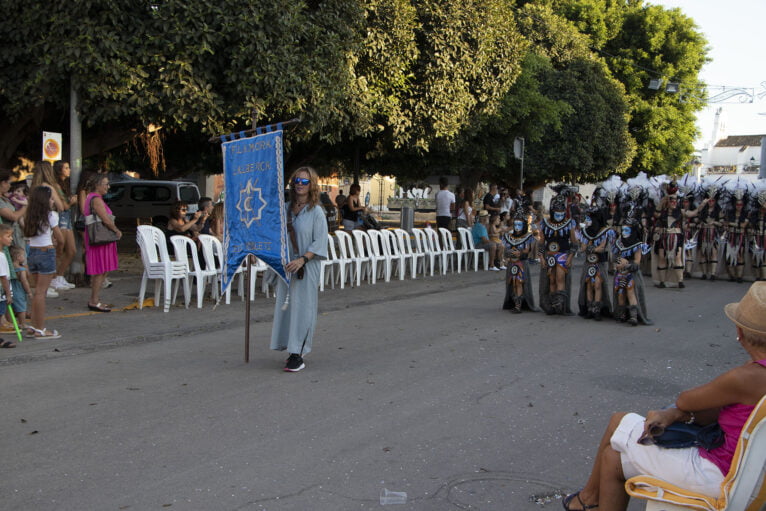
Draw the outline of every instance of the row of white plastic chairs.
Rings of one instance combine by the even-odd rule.
[[[403,229],[336,231],[334,236],[328,236],[328,257],[320,261],[320,290],[323,291],[328,280],[333,289],[338,282],[343,289],[346,284],[359,286],[364,279],[373,285],[382,277],[387,283],[393,274],[403,280],[408,272],[413,280],[419,274],[433,276],[437,267],[444,275],[449,270],[459,272],[473,263],[474,272],[478,270],[479,258],[483,260],[484,270],[488,268],[488,255],[484,250],[475,248],[470,230],[463,228],[457,229],[461,240],[460,249],[456,247],[449,229],[412,229],[412,236]],[[163,311],[168,312],[171,304],[175,303],[179,285],[183,285],[185,305],[188,309],[192,294],[192,284],[196,282],[197,307],[202,308],[205,291],[209,284],[211,297],[218,302],[222,276],[223,246],[217,238],[207,235],[199,235],[205,266],[200,264],[196,244],[186,236],[170,236],[176,259],[170,257],[164,232],[157,227],[140,225],[136,236],[144,268],[139,293],[138,306],[142,309],[148,280],[155,280],[155,305],[159,306],[161,295],[163,299]],[[254,298],[257,275],[268,271],[268,265],[257,259],[251,266],[250,297]],[[239,294],[244,299],[244,263],[236,270]],[[231,285],[226,291],[225,303],[230,304]],[[268,297],[269,289],[262,278],[262,290]]]
[[[201,234],[199,238],[201,244],[204,266],[200,262],[196,244],[189,237],[177,235],[171,236],[170,240],[173,246],[175,259],[170,258],[165,233],[157,227],[142,225],[137,228],[137,239],[144,268],[139,292],[138,305],[142,309],[148,280],[155,280],[155,305],[159,306],[161,295],[163,299],[163,311],[168,312],[171,304],[176,301],[179,284],[183,285],[185,308],[189,306],[192,294],[191,284],[196,282],[197,307],[201,309],[206,288],[210,285],[210,296],[218,302],[222,276],[223,248],[221,242],[213,236]],[[251,264],[250,291],[251,300],[255,295],[255,285],[258,273],[262,273],[269,269],[267,265],[256,258],[255,264]],[[244,274],[245,262],[236,271],[235,276],[238,280],[238,291],[240,296],[244,297]],[[231,285],[225,293],[225,303],[230,304]],[[264,285],[263,290],[268,296],[269,288]]]
[[[332,287],[338,282],[343,289],[347,280],[350,286],[359,286],[364,279],[373,285],[382,277],[387,283],[393,275],[398,276],[401,281],[408,271],[413,280],[420,274],[433,276],[437,268],[445,275],[449,269],[460,273],[463,267],[467,269],[472,262],[474,271],[478,271],[479,259],[483,260],[484,270],[488,269],[489,264],[487,251],[475,248],[470,230],[466,228],[457,228],[461,240],[460,248],[456,248],[451,231],[445,228],[433,229],[429,227],[423,229],[417,228],[412,229],[412,235],[403,229],[355,230],[349,232],[338,230],[328,240],[328,257],[321,261],[320,288],[323,292],[328,280]]]

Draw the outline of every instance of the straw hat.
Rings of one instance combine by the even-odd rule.
[[[726,316],[736,324],[745,329],[761,334],[766,334],[766,281],[754,282],[747,293],[740,302],[727,304],[724,308]]]
[[[484,217],[489,216],[489,212],[486,210],[481,210],[479,213],[479,217]]]

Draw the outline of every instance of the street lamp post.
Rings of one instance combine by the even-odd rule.
[[[524,172],[524,159],[525,145],[525,141],[524,137],[516,137],[514,144],[514,154],[516,158],[520,160],[520,165],[521,169],[520,176],[520,190],[524,191],[523,190]]]

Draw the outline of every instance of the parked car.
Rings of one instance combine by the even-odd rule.
[[[197,212],[200,193],[196,183],[185,181],[124,180],[110,182],[110,191],[103,197],[118,220],[133,219],[151,219],[153,225],[165,229],[168,221],[170,208],[177,201],[186,201],[189,205],[188,214]]]

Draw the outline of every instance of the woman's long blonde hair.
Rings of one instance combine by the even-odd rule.
[[[32,168],[33,177],[31,186],[34,187],[46,184],[52,187],[56,192],[61,192],[61,187],[58,179],[50,162],[46,161],[37,161]]]
[[[318,175],[312,167],[304,166],[295,170],[290,176],[288,181],[289,187],[289,194],[290,202],[294,202],[296,198],[293,182],[298,173],[305,172],[309,174],[310,178],[309,193],[308,201],[310,208],[316,206],[319,202],[320,193],[318,181]]]

